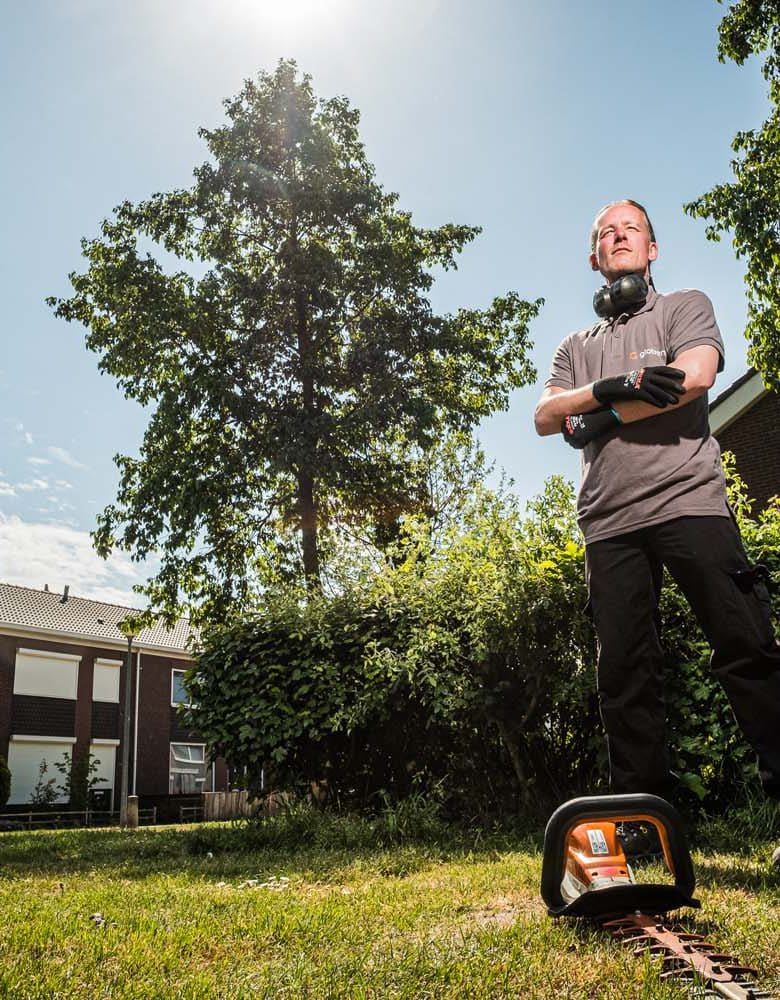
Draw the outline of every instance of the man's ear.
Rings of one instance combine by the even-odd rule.
[[[591,253],[589,258],[590,266],[593,271],[599,271],[599,268],[596,255],[595,253]]]
[[[650,242],[648,250],[648,261],[655,261],[658,256],[658,245],[654,242]]]

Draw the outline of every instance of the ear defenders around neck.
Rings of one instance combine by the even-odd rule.
[[[617,315],[629,308],[644,302],[648,293],[648,285],[640,274],[631,273],[621,277],[611,284],[603,286],[595,294],[593,300],[593,306],[597,315],[602,318],[609,318]]]

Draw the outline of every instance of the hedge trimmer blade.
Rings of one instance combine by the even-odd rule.
[[[602,926],[623,944],[633,948],[635,956],[648,955],[662,962],[661,980],[690,981],[706,985],[706,992],[696,994],[701,997],[718,997],[733,1000],[777,1000],[776,995],[764,991],[755,984],[757,970],[741,964],[731,956],[721,953],[701,935],[688,932],[677,926],[670,926],[658,917],[640,913],[633,913],[615,919],[603,921]]]

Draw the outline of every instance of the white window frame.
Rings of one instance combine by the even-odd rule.
[[[171,742],[171,751],[174,755],[174,760],[180,763],[190,763],[200,765],[206,763],[205,750],[205,744],[194,743]],[[203,750],[202,759],[198,760],[189,759],[185,761],[183,758],[177,757],[174,747],[181,747],[190,750],[194,749]]]
[[[169,745],[169,794],[173,795],[184,794],[198,794],[206,790],[206,785],[213,766],[207,756],[205,743],[187,743],[180,741],[171,741]],[[175,774],[203,775],[195,779],[195,783],[201,786],[198,792],[179,793],[172,790],[172,779]],[[202,761],[193,761],[177,760],[174,747],[198,748],[202,751]]]
[[[176,674],[184,675],[186,673],[186,669],[178,668],[172,668],[171,673],[171,707],[191,707],[191,702],[187,701],[174,701],[174,678]]]
[[[13,742],[26,742],[64,744],[72,745],[76,743],[76,737],[56,736],[50,736],[27,734],[12,734],[9,739]]]

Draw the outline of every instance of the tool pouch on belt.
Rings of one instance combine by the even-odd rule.
[[[761,596],[760,591],[762,587],[766,592],[767,596],[773,588],[771,577],[768,567],[763,564],[755,564],[757,565],[733,572],[730,574],[740,590],[744,593],[748,593],[753,590],[758,589],[760,598]]]

